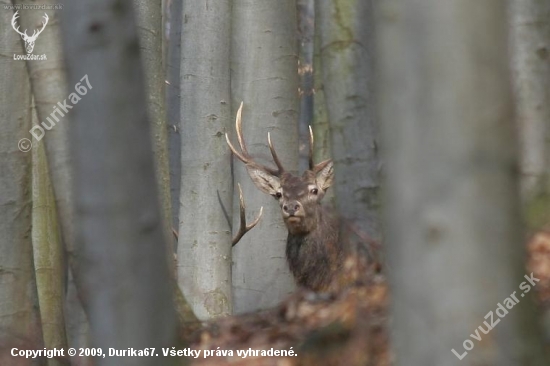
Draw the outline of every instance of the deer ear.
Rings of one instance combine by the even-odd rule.
[[[255,186],[263,192],[270,195],[274,196],[279,191],[281,186],[280,181],[278,178],[272,175],[257,167],[247,165],[247,170],[249,175]]]
[[[321,190],[325,191],[332,185],[334,176],[333,164],[332,160],[327,160],[320,163],[315,166],[314,171],[316,175],[316,184]]]

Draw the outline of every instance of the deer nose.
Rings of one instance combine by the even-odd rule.
[[[296,214],[296,212],[300,211],[301,207],[301,204],[297,201],[290,201],[292,202],[285,203],[283,206],[283,211],[289,215],[291,216]]]

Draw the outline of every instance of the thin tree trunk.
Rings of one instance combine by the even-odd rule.
[[[72,175],[69,170],[71,158],[68,143],[68,134],[70,110],[65,113],[55,113],[55,118],[51,118],[54,108],[62,112],[57,103],[62,101],[68,96],[61,44],[59,10],[44,9],[39,11],[33,10],[20,11],[20,21],[22,29],[36,29],[44,20],[44,14],[48,15],[49,20],[44,32],[40,36],[35,44],[34,53],[40,55],[45,54],[48,60],[27,61],[27,65],[36,108],[39,126],[33,128],[34,134],[33,143],[38,138],[45,141],[45,145],[49,171],[53,186],[59,223],[61,228],[62,239],[73,275],[68,277],[72,281],[78,281],[79,266],[78,248],[75,248],[73,220],[74,215],[72,203]],[[71,301],[67,300],[66,306],[68,311],[67,316],[77,316],[78,318],[67,318],[72,325],[66,324],[74,328],[70,330],[83,335],[88,331],[87,321],[81,302],[85,300],[86,294],[81,291],[80,287],[76,284],[69,287],[77,291],[78,296],[74,297]],[[70,339],[70,346],[77,348],[90,346],[84,341],[88,338],[84,336]],[[30,1],[16,0],[15,4],[24,5],[35,4]],[[54,5],[59,3],[53,0],[46,0],[43,4]],[[83,365],[87,364],[86,357],[79,357],[78,361]],[[82,328],[77,330],[73,327],[78,326]]]
[[[316,15],[314,45],[314,57],[313,61],[314,83],[314,116],[312,126],[315,140],[314,151],[314,161],[322,161],[331,158],[330,135],[330,131],[326,106],[324,87],[324,82],[322,73],[320,29],[319,30],[320,24],[318,15]]]
[[[150,124],[147,118],[145,84],[140,63],[140,50],[131,0],[106,0],[90,2],[82,0],[65,4],[63,11],[64,38],[70,86],[75,85],[75,92],[81,95],[72,112],[71,136],[75,192],[75,215],[76,230],[83,249],[82,267],[85,290],[89,295],[89,314],[93,347],[118,349],[154,347],[158,350],[174,345],[175,331],[169,272],[166,260],[166,247],[161,211],[158,203]],[[97,359],[98,365],[156,365],[176,362],[156,357],[107,357]]]
[[[314,136],[314,149],[313,154],[315,162],[320,162],[332,158],[330,134],[330,129],[327,112],[324,87],[324,82],[322,73],[321,50],[321,28],[319,5],[314,4],[315,17],[314,28],[313,72],[314,84],[313,118],[312,125]],[[334,206],[334,189],[329,189],[323,199],[324,205],[330,206]]]
[[[308,169],[309,153],[309,130],[308,126],[313,123],[313,105],[314,97],[313,74],[314,31],[314,0],[297,0],[299,47],[299,63],[298,72],[300,80],[299,93],[300,101],[299,124],[299,131],[300,135],[299,146],[300,159],[299,160],[299,170],[302,171]]]
[[[172,226],[178,230],[179,226],[179,222],[181,170],[181,148],[180,125],[180,110],[181,106],[180,97],[180,72],[182,13],[183,0],[169,0],[168,38],[166,68],[167,77],[166,94],[168,133],[168,141],[170,180],[170,187],[172,203]]]
[[[249,152],[260,159],[271,160],[267,145],[267,132],[271,131],[273,142],[287,170],[296,172],[298,167],[298,92],[296,29],[297,25],[295,0],[235,0],[233,4],[231,64],[232,68],[232,103],[234,116],[240,103],[244,100],[243,117],[243,131],[249,146]],[[241,183],[248,207],[254,209],[263,206],[265,210],[261,222],[234,247],[233,254],[233,278],[234,312],[241,313],[260,308],[272,307],[294,289],[293,280],[289,272],[285,257],[286,233],[278,204],[254,187],[243,164],[233,164],[235,183]],[[238,228],[238,198],[233,198],[233,229]]]
[[[232,205],[231,156],[223,135],[230,127],[230,71],[229,67],[231,16],[230,1],[221,0],[208,5],[200,2],[184,2],[182,16],[184,20],[181,42],[181,160],[182,172],[181,179],[179,240],[178,251],[178,266],[179,284],[198,318],[202,320],[232,314],[231,271],[231,228],[229,219]]]
[[[40,348],[42,344],[42,337],[39,320],[31,238],[31,153],[27,150],[31,145],[29,130],[31,126],[31,94],[25,62],[13,59],[13,55],[25,54],[20,37],[16,36],[10,25],[14,12],[3,9],[0,16],[0,48],[2,52],[0,59],[0,121],[2,121],[2,131],[0,135],[0,304],[0,364],[7,365],[15,362],[10,352],[12,347],[23,348]]]
[[[176,271],[174,243],[175,239],[172,232],[172,214],[170,188],[170,179],[168,155],[168,130],[166,121],[165,90],[165,75],[163,51],[163,33],[162,0],[134,0],[140,45],[142,52],[142,60],[145,73],[145,80],[147,100],[147,108],[152,127],[153,147],[155,158],[156,175],[159,192],[164,231],[168,247],[167,253],[170,271],[175,275]]]
[[[379,212],[380,206],[380,174],[381,166],[378,150],[378,125],[375,120],[373,86],[374,77],[373,66],[374,29],[372,0],[355,0],[351,2],[344,0],[317,0],[316,5],[317,22],[319,22],[321,60],[324,91],[330,128],[331,146],[335,172],[335,192],[338,210],[344,218],[373,239],[379,240],[381,236]]]
[[[513,125],[513,107],[508,65],[506,8],[500,0],[443,2],[438,0],[390,1],[379,4],[378,50],[380,114],[387,170],[386,203],[386,241],[393,309],[393,341],[397,365],[545,365],[535,320],[531,292],[524,297],[524,256],[520,226],[516,144]],[[497,310],[512,293],[519,301],[507,302],[507,309]],[[478,327],[491,331],[486,336]],[[475,341],[478,333],[482,341]]]
[[[59,109],[56,102],[61,102],[68,96],[67,91],[60,36],[59,11],[47,9],[43,11],[28,10],[20,12],[21,29],[36,29],[44,20],[44,14],[48,14],[49,20],[44,32],[40,36],[35,44],[34,53],[38,55],[45,54],[48,60],[27,61],[32,90],[34,95],[38,118],[40,126],[34,129],[34,140],[45,138],[47,157],[59,214],[64,244],[68,253],[73,271],[77,273],[77,251],[74,244],[72,201],[72,177],[69,171],[69,167],[71,158],[68,149],[68,119],[70,112],[55,115],[55,119],[50,117],[54,108]],[[23,5],[35,2],[18,0],[14,2]],[[45,0],[45,4],[53,5],[58,3],[51,0]]]
[[[527,219],[530,229],[535,230],[550,223],[550,102],[550,91],[548,87],[550,83],[550,1],[544,0],[510,0],[510,14],[513,82],[515,95],[517,116],[520,134],[522,185],[523,194]]]
[[[73,277],[72,271],[69,271],[67,281],[68,282],[65,297],[65,321],[68,346],[77,349],[91,347],[91,343],[90,326],[87,315],[81,305],[78,291],[76,287],[76,283]],[[71,366],[94,366],[92,357],[81,356],[77,354],[78,355],[70,356],[70,360]]]
[[[54,197],[49,175],[44,144],[40,142],[35,144],[32,153],[32,234],[34,265],[36,276],[38,299],[44,346],[49,349],[67,349],[67,344],[64,316],[65,280],[66,267],[65,269],[63,248],[59,231]],[[46,361],[49,366],[68,365],[68,363],[56,358],[51,358]],[[34,125],[38,122],[36,116],[33,112]]]
[[[181,177],[181,149],[180,126],[180,68],[181,46],[182,12],[182,8],[183,4],[182,0],[168,0],[168,25],[166,67],[167,80],[166,87],[166,114],[168,126],[168,142],[170,186],[172,217],[172,224],[174,229],[179,231],[179,213],[180,205],[179,200]],[[177,282],[177,269],[175,275],[175,280],[172,285],[174,290],[174,298],[177,316],[181,329],[185,329],[191,331],[191,328],[197,326],[198,319],[194,313],[190,305],[184,297],[182,292]],[[176,241],[174,248],[176,252],[178,246]]]
[[[171,188],[168,155],[168,126],[166,122],[165,79],[164,64],[161,44],[163,40],[162,31],[163,27],[161,1],[134,0],[141,49],[146,81],[146,91],[148,100],[147,108],[151,121],[157,183],[159,189],[161,210],[163,217],[164,234],[168,243],[167,257],[171,278],[175,307],[181,327],[185,327],[187,323],[192,323],[198,320],[190,309],[177,284],[177,277],[175,243],[172,226]]]

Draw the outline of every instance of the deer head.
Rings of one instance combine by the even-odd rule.
[[[227,143],[235,156],[245,164],[249,175],[256,187],[263,192],[272,196],[279,202],[284,221],[291,235],[306,235],[317,228],[320,202],[333,180],[333,165],[331,160],[326,160],[318,164],[313,163],[313,134],[310,126],[309,169],[305,171],[301,177],[294,176],[283,168],[271,140],[270,134],[268,132],[268,145],[276,168],[260,164],[254,160],[248,152],[243,137],[241,119],[243,104],[242,102],[236,115],[236,131],[241,152],[237,151],[230,141],[226,133]]]
[[[45,28],[47,24],[49,19],[47,14],[44,14],[44,20],[42,24],[42,28],[39,30],[34,30],[32,36],[27,36],[26,30],[23,32],[19,31],[19,26],[16,25],[16,21],[18,18],[18,11],[16,11],[12,18],[11,24],[14,30],[19,34],[20,34],[25,43],[26,52],[29,54],[33,51],[36,39],[42,32]]]

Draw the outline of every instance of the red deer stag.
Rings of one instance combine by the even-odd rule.
[[[226,134],[227,143],[235,156],[245,164],[249,175],[257,188],[263,192],[272,196],[279,202],[284,222],[288,230],[288,235],[286,247],[286,255],[289,266],[298,285],[317,291],[327,290],[343,264],[344,252],[338,239],[339,222],[325,209],[319,203],[333,182],[333,164],[331,160],[326,160],[318,164],[313,164],[313,135],[310,127],[309,169],[305,171],[301,177],[294,176],[283,168],[274,148],[268,132],[268,143],[276,168],[263,165],[255,161],[247,151],[242,132],[241,117],[243,104],[241,103],[236,116],[236,130],[241,152],[237,151]]]

